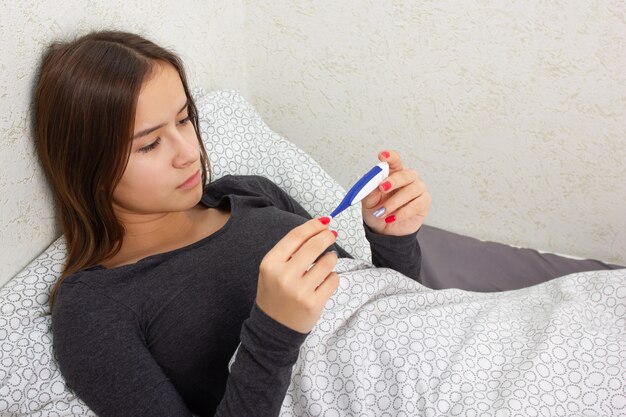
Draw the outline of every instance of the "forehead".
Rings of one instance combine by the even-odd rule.
[[[170,118],[176,115],[181,106],[185,103],[186,97],[182,82],[178,73],[172,65],[164,63],[156,63],[153,68],[142,85],[138,97],[135,118],[135,124],[136,128],[147,128],[155,124],[166,122]]]

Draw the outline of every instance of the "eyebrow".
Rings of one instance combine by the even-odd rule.
[[[142,130],[134,134],[133,139],[134,140],[138,139],[147,135],[157,130],[166,125],[166,123],[163,123],[156,126]],[[189,102],[188,99],[183,106],[180,109],[177,114],[179,114],[188,106]]]

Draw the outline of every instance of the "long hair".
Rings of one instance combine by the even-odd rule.
[[[52,189],[59,218],[67,244],[67,258],[60,279],[55,283],[50,296],[50,306],[52,310],[57,291],[64,279],[71,274],[94,265],[117,254],[121,248],[125,230],[114,213],[112,201],[113,191],[124,173],[130,154],[138,95],[146,78],[158,62],[173,65],[179,75],[189,104],[189,115],[198,139],[201,160],[203,188],[210,182],[209,160],[198,130],[198,112],[190,93],[182,61],[176,54],[138,35],[119,31],[108,30],[89,33],[72,41],[52,43],[44,53],[33,96],[34,130],[37,152]]]

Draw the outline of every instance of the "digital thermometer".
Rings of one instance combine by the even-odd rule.
[[[389,166],[387,162],[381,162],[374,167],[369,171],[349,190],[344,198],[339,205],[329,216],[333,218],[349,207],[359,202],[379,186],[382,181],[389,176]]]

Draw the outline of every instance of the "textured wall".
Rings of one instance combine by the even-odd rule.
[[[58,236],[51,200],[28,138],[28,101],[40,53],[50,40],[95,28],[114,27],[137,31],[179,52],[187,64],[192,84],[210,88],[237,88],[253,102],[271,126],[314,156],[345,187],[375,161],[377,151],[387,147],[399,150],[409,166],[420,169],[435,199],[428,223],[477,237],[626,264],[626,13],[623,1],[585,2],[528,2],[378,1],[313,2],[191,1],[10,1],[0,0],[0,276],[0,286]]]
[[[479,238],[626,264],[626,7],[623,1],[554,1],[546,2],[448,1],[385,1],[305,2],[291,1],[260,3],[246,0],[248,93],[269,124],[308,152],[346,187],[375,162],[377,151],[386,148],[398,149],[408,165],[421,171],[435,200],[427,223]]]
[[[41,170],[34,156],[32,143],[29,138],[30,128],[27,121],[31,89],[41,53],[50,40],[67,38],[92,29],[110,27],[142,33],[162,45],[176,50],[186,63],[191,85],[201,85],[208,89],[233,88],[246,92],[242,25],[244,13],[241,2],[227,0],[208,2],[201,0],[170,1],[164,0],[127,1],[121,0],[97,1],[68,0],[63,2],[53,1],[0,1],[0,131],[0,238],[0,287],[61,234],[55,223],[52,202]]]

